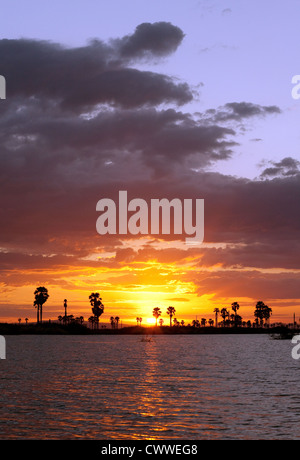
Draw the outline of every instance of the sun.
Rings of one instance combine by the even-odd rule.
[[[146,322],[147,324],[152,326],[156,324],[156,320],[153,316],[152,318],[150,317],[146,319]]]

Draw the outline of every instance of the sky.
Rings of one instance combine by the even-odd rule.
[[[140,317],[150,324],[154,307],[160,307],[168,325],[167,306],[174,306],[178,320],[189,322],[196,318],[214,318],[214,308],[229,308],[232,302],[239,301],[242,319],[252,320],[256,302],[261,299],[272,308],[272,321],[291,322],[294,314],[300,319],[299,238],[300,157],[299,148],[300,101],[292,97],[292,76],[300,74],[298,27],[300,1],[241,0],[59,1],[12,0],[1,5],[2,24],[0,34],[0,74],[6,79],[6,99],[0,100],[0,222],[0,321],[35,320],[33,292],[37,286],[46,286],[50,296],[42,311],[44,320],[64,314],[63,299],[68,298],[68,313],[87,319],[92,314],[88,299],[91,292],[100,292],[105,308],[101,321],[107,322],[111,316],[119,316],[125,325]],[[192,246],[186,244],[183,235],[99,235],[96,230],[96,203],[104,197],[117,201],[119,190],[127,190],[129,199],[140,198],[150,203],[151,199],[205,199],[204,243]]]

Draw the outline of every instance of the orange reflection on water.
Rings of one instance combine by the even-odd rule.
[[[139,418],[140,424],[144,426],[144,433],[139,430],[135,435],[135,439],[139,439],[152,440],[161,439],[163,433],[168,432],[165,415],[167,402],[165,398],[165,392],[161,381],[160,362],[161,352],[160,348],[154,338],[149,341],[143,342],[140,351],[143,364],[142,374],[138,383],[139,391],[139,398],[137,402],[136,414]]]

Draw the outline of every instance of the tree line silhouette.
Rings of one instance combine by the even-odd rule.
[[[98,329],[99,327],[99,317],[103,314],[104,310],[104,306],[102,302],[102,299],[97,291],[96,293],[92,292],[89,297],[89,300],[92,307],[92,311],[93,315],[88,320],[92,325],[92,327]],[[42,323],[42,310],[44,303],[48,300],[49,296],[47,288],[41,286],[35,289],[34,296],[35,296],[33,304],[37,310],[37,324]],[[83,325],[84,320],[83,316],[77,317],[75,319],[73,315],[67,315],[67,299],[64,299],[64,308],[65,312],[64,316],[60,315],[58,317],[58,321],[63,323],[64,325],[69,324],[75,321]],[[113,323],[118,325],[119,317],[115,317]]]
[[[255,320],[252,324],[250,320],[246,321],[242,321],[242,317],[237,312],[241,306],[236,301],[231,304],[232,314],[228,309],[224,307],[220,309],[215,307],[214,311],[215,315],[215,320],[211,319],[201,318],[201,320],[195,319],[191,322],[193,327],[205,327],[207,322],[211,328],[213,326],[218,327],[252,327],[263,327],[264,324],[267,324],[273,310],[262,301],[257,301],[254,313]],[[169,316],[170,320],[170,327],[175,326],[185,326],[185,320],[178,321],[174,316],[176,313],[175,307],[169,306],[166,312]],[[155,307],[152,313],[156,321],[156,327],[158,319],[162,314],[160,307]],[[162,317],[159,321],[160,326],[164,325]],[[222,318],[222,322],[218,322],[219,313]],[[174,318],[172,323],[173,316]]]
[[[215,320],[211,319],[201,318],[201,320],[195,319],[188,325],[196,328],[205,327],[208,323],[210,327],[262,327],[267,324],[272,313],[272,309],[262,301],[258,301],[255,306],[254,315],[255,320],[252,324],[250,320],[244,321],[238,313],[240,307],[239,302],[235,301],[231,303],[231,311],[226,307],[214,309],[215,316]],[[93,329],[99,329],[99,319],[105,310],[99,292],[92,292],[89,297],[92,311],[92,315],[87,319]],[[37,324],[42,323],[42,314],[43,306],[50,296],[46,287],[40,286],[34,292],[34,300],[33,304],[37,310]],[[58,315],[58,321],[66,325],[75,322],[83,324],[84,320],[83,316],[76,317],[67,314],[67,299],[64,299],[64,315]],[[176,311],[173,306],[169,306],[165,312],[169,317],[170,327],[184,327],[186,325],[184,320],[179,321],[175,316]],[[152,313],[155,320],[155,326],[163,326],[164,322],[161,309],[155,306]],[[110,322],[112,329],[117,329],[121,318],[118,316],[110,316]],[[142,325],[142,317],[136,317],[138,327]],[[219,316],[223,319],[219,322]],[[21,322],[20,317],[17,321]],[[27,324],[28,318],[25,319]]]

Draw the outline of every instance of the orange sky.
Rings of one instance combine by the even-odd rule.
[[[231,310],[230,306],[233,301],[238,301],[240,305],[239,313],[244,320],[254,320],[253,314],[257,300],[262,300],[272,308],[273,312],[271,322],[282,321],[291,323],[293,313],[300,317],[300,310],[297,299],[276,299],[263,296],[265,288],[268,295],[268,277],[274,278],[274,270],[249,271],[245,269],[245,277],[236,274],[232,268],[226,270],[219,264],[208,267],[196,267],[202,256],[203,248],[187,248],[184,243],[155,242],[155,248],[148,238],[139,241],[128,241],[123,250],[127,254],[109,253],[95,254],[84,261],[86,265],[53,267],[37,269],[12,270],[9,276],[18,281],[15,285],[3,290],[1,306],[2,312],[1,321],[15,322],[18,318],[36,321],[36,311],[33,305],[33,291],[40,285],[47,287],[50,296],[43,308],[43,319],[57,319],[58,315],[64,315],[63,301],[66,297],[68,301],[68,314],[83,316],[86,321],[92,313],[88,298],[91,292],[100,292],[105,308],[100,322],[108,323],[111,316],[119,316],[123,324],[135,324],[137,316],[143,318],[143,325],[149,325],[153,320],[152,311],[154,307],[161,307],[164,324],[169,324],[169,318],[166,312],[168,306],[172,305],[176,310],[175,316],[179,321],[184,320],[186,324],[191,323],[193,319],[215,319],[213,311],[216,307],[221,308],[225,307]],[[266,286],[257,291],[257,298],[242,296],[243,289],[238,283],[250,283],[265,281]],[[100,268],[87,262],[103,261]],[[135,246],[135,252],[130,246]],[[230,286],[227,279],[231,279]]]

